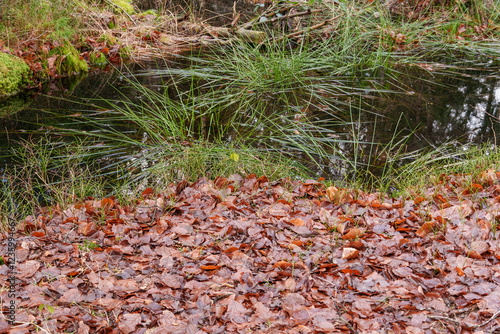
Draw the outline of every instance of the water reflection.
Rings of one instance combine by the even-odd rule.
[[[361,79],[386,89],[400,92],[395,94],[370,92],[344,97],[342,102],[351,101],[351,106],[339,103],[336,107],[345,109],[343,125],[338,120],[325,122],[323,126],[336,134],[334,139],[346,141],[339,144],[340,154],[349,159],[357,158],[359,163],[378,165],[392,152],[384,152],[384,146],[393,139],[393,144],[409,135],[403,146],[395,145],[392,151],[409,152],[439,145],[457,139],[463,143],[474,143],[495,142],[499,126],[500,78],[491,71],[470,71],[454,75],[430,73],[418,68],[407,68],[391,74],[392,80],[383,75]],[[126,81],[126,75],[156,91],[164,91],[172,98],[182,92],[183,86],[169,84],[176,80],[174,76],[165,75],[163,69],[187,66],[178,62],[159,69],[156,63],[150,64],[145,68],[133,68],[130,74],[125,75],[118,71],[92,73],[88,77],[69,82],[56,82],[47,87],[47,95],[23,95],[0,103],[0,125],[3,130],[0,136],[0,155],[7,156],[11,147],[17,145],[19,140],[35,133],[39,134],[50,133],[56,137],[58,133],[50,130],[54,127],[65,127],[88,131],[96,131],[95,125],[83,122],[81,115],[101,107],[104,114],[109,106],[95,98],[115,100],[124,98],[139,102],[143,97]],[[334,163],[327,172],[329,177],[338,176],[348,169],[349,165]],[[281,112],[283,107],[271,99],[266,102],[268,112]],[[119,123],[107,123],[100,126],[132,130],[129,124]],[[331,119],[331,115],[326,116],[320,108],[313,111],[316,119]],[[307,158],[306,154],[281,147],[297,158]],[[353,87],[363,87],[363,82],[353,80]],[[229,120],[229,116],[221,119],[220,128]],[[95,106],[83,105],[74,101],[84,102]],[[216,132],[215,128],[207,128],[207,132]],[[362,143],[376,143],[370,145]],[[250,121],[245,126],[249,127]]]

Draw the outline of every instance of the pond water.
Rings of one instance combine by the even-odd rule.
[[[435,148],[445,143],[454,141],[455,145],[470,143],[496,143],[496,134],[499,130],[500,78],[497,70],[469,70],[451,75],[425,71],[418,68],[404,68],[399,70],[397,75],[398,93],[378,93],[371,90],[357,96],[350,105],[345,105],[347,118],[345,124],[337,125],[339,137],[348,141],[339,146],[345,157],[361,157],[360,162],[376,165],[383,156],[376,153],[392,141],[408,136],[400,150],[410,152],[427,148]],[[81,121],[82,114],[108,110],[109,106],[103,103],[103,99],[116,100],[124,97],[138,102],[142,98],[126,79],[133,78],[143,85],[157,91],[163,89],[170,69],[187,67],[185,61],[177,60],[159,64],[152,63],[123,70],[102,71],[94,72],[85,77],[69,78],[45,84],[43,94],[22,94],[0,101],[0,155],[4,164],[9,162],[12,150],[24,139],[34,136],[48,135],[57,138],[61,136],[54,128],[68,127],[88,131],[97,130],[90,125]],[[388,82],[383,72],[374,76],[352,79],[360,87],[364,81],[376,84],[394,91],[394,84]],[[339,165],[333,164],[318,173],[330,178],[338,178],[343,172]],[[184,86],[178,85],[170,88],[172,96],[178,93]],[[110,128],[125,129],[123,123],[105,124]],[[358,143],[371,143],[369,148],[357,145],[352,141],[354,137]],[[83,106],[81,102],[93,104],[95,107]],[[316,117],[321,118],[321,111],[315,110]],[[361,148],[366,154],[359,155]],[[295,155],[300,158],[300,152]]]

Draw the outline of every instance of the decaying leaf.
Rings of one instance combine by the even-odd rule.
[[[345,247],[342,252],[342,258],[344,259],[351,260],[357,258],[359,254],[359,252],[357,249],[348,247]]]
[[[498,326],[498,318],[491,319],[500,306],[500,284],[496,275],[500,253],[496,228],[500,209],[500,188],[491,170],[475,185],[464,175],[444,175],[439,178],[439,189],[426,189],[420,199],[392,198],[378,194],[356,193],[356,201],[344,196],[348,191],[331,188],[325,190],[315,179],[304,182],[289,180],[270,181],[257,176],[201,179],[190,185],[187,181],[169,187],[168,191],[146,190],[133,206],[123,205],[115,198],[93,199],[64,208],[41,211],[39,218],[31,216],[22,220],[16,233],[16,263],[11,256],[3,256],[4,264],[0,268],[7,274],[11,263],[16,265],[19,310],[30,311],[16,315],[30,333],[37,330],[33,324],[50,325],[51,332],[86,332],[113,331],[108,318],[111,311],[118,331],[126,333],[195,333],[264,331],[280,333],[288,330],[298,332],[375,332],[384,329],[417,333],[445,328],[443,314],[453,314],[452,327],[466,320],[468,325],[492,333]],[[7,250],[8,240],[1,234],[3,250]],[[474,194],[462,195],[472,185]],[[229,194],[220,192],[233,186]]]
[[[363,230],[359,228],[351,228],[346,234],[342,236],[342,239],[351,240],[356,239],[360,237],[364,234],[364,230]]]

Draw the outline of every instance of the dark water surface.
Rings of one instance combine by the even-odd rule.
[[[354,132],[356,140],[375,143],[372,153],[396,138],[412,134],[405,143],[404,151],[409,152],[421,149],[437,147],[444,143],[456,140],[457,143],[496,143],[496,134],[499,130],[500,77],[498,71],[476,70],[468,70],[459,75],[438,74],[414,68],[399,69],[396,79],[400,93],[382,94],[370,92],[362,96],[363,112],[356,111],[356,101],[346,113],[355,121],[355,126],[339,128],[339,133]],[[0,155],[4,164],[10,161],[9,156],[12,150],[23,139],[47,134],[58,139],[58,134],[53,128],[66,126],[80,130],[95,131],[93,127],[80,121],[82,113],[97,112],[106,112],[108,106],[103,102],[95,99],[120,100],[120,93],[132,100],[138,100],[142,98],[127,82],[126,77],[134,77],[138,82],[155,90],[162,90],[167,81],[162,69],[186,67],[183,62],[171,62],[160,64],[152,63],[122,71],[94,72],[85,77],[70,78],[48,84],[44,88],[45,94],[23,94],[0,101]],[[388,86],[385,76],[379,73],[376,77],[361,78],[368,82],[376,81],[380,87]],[[350,157],[359,154],[355,145],[346,144],[342,146],[345,156]],[[107,124],[106,126],[120,128],[124,124]],[[73,101],[92,103],[94,108]],[[183,86],[171,88],[173,94]],[[132,130],[131,135],[141,136]]]

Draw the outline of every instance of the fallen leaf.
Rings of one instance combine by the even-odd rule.
[[[353,248],[345,247],[343,250],[342,254],[342,258],[345,259],[349,260],[357,258],[359,254],[359,252],[357,249]]]

